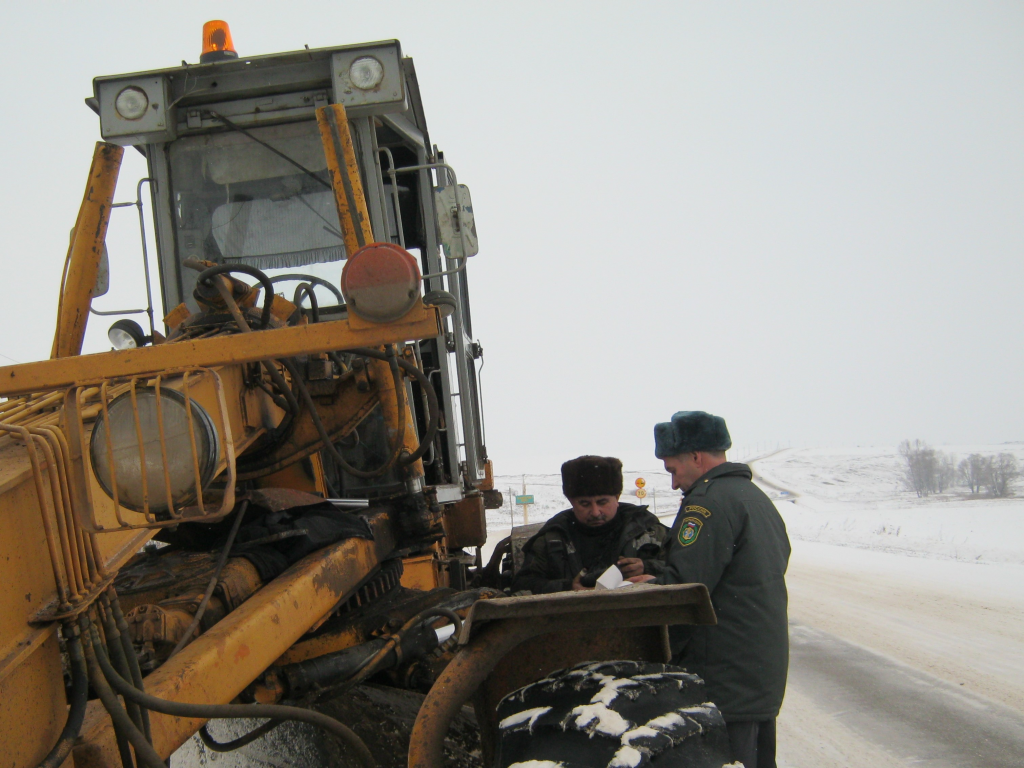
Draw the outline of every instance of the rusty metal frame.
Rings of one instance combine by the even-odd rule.
[[[459,638],[460,650],[431,688],[419,711],[413,728],[409,750],[409,768],[435,768],[443,763],[442,745],[452,719],[477,690],[501,659],[523,642],[538,635],[568,630],[602,630],[612,627],[637,627],[680,624],[715,624],[716,620],[707,587],[701,584],[666,586],[638,585],[624,590],[572,592],[476,602],[465,620]]]
[[[234,442],[223,383],[218,373],[212,369],[195,366],[148,376],[137,376],[115,383],[108,379],[88,382],[66,390],[64,402],[71,457],[71,493],[77,503],[73,505],[78,524],[85,532],[94,533],[173,526],[185,521],[213,522],[229,514],[234,506],[237,474]],[[117,492],[116,467],[113,460],[113,442],[108,410],[112,391],[130,396],[137,439],[143,489],[143,523],[133,523],[123,518]],[[168,459],[159,392],[166,379],[180,377],[182,382],[181,393],[184,397],[193,467],[196,481],[196,505],[177,508],[171,495]],[[216,425],[222,454],[218,459],[211,480],[226,472],[225,485],[220,505],[216,510],[208,510],[204,498],[196,438],[192,417],[192,399],[189,393],[189,378],[197,374],[212,377],[216,394]],[[97,393],[100,402],[93,409],[106,426],[106,447],[111,469],[111,495],[117,527],[107,527],[97,519],[90,481],[91,467],[86,467],[88,451],[83,403],[89,393]],[[136,398],[137,389],[140,382],[145,386],[152,386],[156,393],[157,415],[160,448],[169,519],[159,520],[150,509],[147,482],[144,440]]]

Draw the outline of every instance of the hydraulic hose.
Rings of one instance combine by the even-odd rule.
[[[363,682],[372,676],[392,651],[396,652],[396,663],[401,663],[401,646],[404,636],[414,627],[431,618],[445,617],[450,619],[455,627],[455,633],[460,634],[462,627],[462,619],[454,610],[440,606],[435,606],[426,609],[410,619],[396,632],[388,638],[388,642],[373,655],[364,660],[356,669],[351,678],[343,684],[342,690],[347,690]]]
[[[269,325],[274,294],[273,285],[267,275],[261,270],[255,267],[243,264],[221,264],[203,270],[197,277],[197,283],[209,283],[212,277],[222,274],[236,272],[249,275],[259,280],[263,287],[265,295],[263,305],[263,309],[260,321],[260,329],[266,329]]]
[[[338,287],[323,278],[303,273],[291,273],[283,275],[278,275],[270,278],[272,284],[284,281],[297,280],[301,280],[309,283],[313,285],[318,285],[323,287],[330,291],[335,297],[339,305],[344,305],[345,301],[343,295]]]
[[[416,366],[401,358],[397,358],[398,365],[418,381],[427,398],[428,404],[428,423],[427,430],[416,451],[401,460],[401,465],[409,465],[423,456],[429,448],[438,432],[440,420],[440,406],[436,393],[428,377]],[[378,350],[367,348],[355,348],[345,352],[357,355],[387,361],[387,356]]]
[[[144,690],[143,680],[139,660],[129,634],[129,628],[120,605],[118,597],[112,584],[107,591],[108,598],[111,605],[115,625],[120,635],[120,640],[128,665],[133,684],[140,690]],[[151,725],[148,710],[141,708],[142,729],[146,739],[152,743]]]
[[[293,362],[287,358],[279,361],[288,371],[305,404],[309,410],[311,419],[325,447],[337,463],[350,475],[366,479],[381,476],[397,461],[400,466],[408,466],[422,457],[430,447],[438,431],[440,422],[440,408],[438,398],[428,377],[416,366],[397,356],[392,346],[387,353],[372,348],[358,348],[348,351],[353,354],[388,362],[392,369],[399,414],[399,423],[394,447],[387,462],[379,468],[370,471],[360,470],[350,465],[336,448],[320,418],[315,405]],[[406,406],[403,395],[404,389],[398,367],[417,379],[428,400],[428,424],[426,434],[415,451],[405,457],[400,456],[405,427]],[[272,284],[263,272],[247,265],[219,265],[201,272],[199,279],[234,270],[255,276],[263,282],[272,298]],[[214,284],[242,332],[251,332],[229,290],[221,281]],[[296,414],[299,408],[292,392],[271,362],[265,360],[263,365]],[[318,317],[318,303],[309,284],[300,284],[295,291],[296,304],[304,291],[310,298],[315,321]],[[263,323],[264,328],[269,316],[270,303],[265,303]],[[334,354],[334,362],[340,362]]]
[[[153,747],[136,727],[125,711],[107,681],[106,666],[112,674],[117,675],[103,654],[98,632],[93,624],[83,614],[80,626],[85,639],[83,645],[91,684],[111,718],[116,733],[123,736],[135,750],[135,754],[144,768],[167,768]],[[131,754],[121,750],[122,762],[126,768],[133,766]]]
[[[70,754],[74,743],[80,732],[87,707],[89,682],[87,666],[78,627],[70,621],[62,626],[70,662],[72,681],[72,689],[70,697],[68,717],[57,741],[45,758],[38,764],[37,768],[59,768]]]
[[[319,322],[319,305],[311,284],[304,282],[296,286],[293,296],[293,303],[295,304],[300,315],[303,314],[302,301],[304,297],[308,297],[310,301],[311,317],[313,323]]]
[[[193,620],[170,654],[168,660],[178,653],[190,640],[192,635],[199,626],[228,558],[249,503],[248,500],[243,500],[229,533],[224,547],[218,559],[214,573],[211,578]]]
[[[115,624],[110,603],[107,594],[100,594],[98,616],[103,624],[107,652],[114,666],[122,676],[130,678],[131,674],[121,641],[120,633]],[[132,702],[126,702],[125,708],[132,721],[138,729],[143,730],[143,722],[140,708]]]
[[[200,738],[206,747],[215,752],[230,752],[244,747],[273,730],[285,721],[271,719],[244,735],[228,742],[219,742],[209,733],[208,724],[204,724],[199,731]]]
[[[405,416],[406,408],[403,394],[404,390],[398,364],[398,357],[393,355],[382,358],[392,364],[392,370],[398,406],[399,421],[393,448],[387,462],[374,470],[360,470],[348,463],[334,444],[321,419],[310,394],[302,381],[297,369],[291,360],[285,358],[280,361],[289,372],[307,407],[311,419],[325,447],[332,457],[348,474],[361,478],[373,478],[382,475],[399,460],[405,429]]]
[[[295,720],[309,723],[327,731],[341,740],[355,752],[361,764],[366,768],[376,768],[377,764],[363,741],[349,728],[333,718],[318,712],[297,707],[272,704],[192,704],[165,700],[140,691],[121,677],[101,653],[96,653],[89,658],[90,664],[95,660],[110,687],[126,699],[155,712],[178,717],[210,719],[215,718],[269,718],[279,720]],[[145,768],[165,768],[161,763]],[[133,740],[132,745],[139,749]]]
[[[287,404],[287,409],[291,414],[293,418],[298,416],[300,408],[294,395],[282,376],[271,361],[266,360],[261,362],[274,384],[281,392]],[[237,325],[240,333],[251,333],[252,331],[241,312],[228,287],[224,281],[217,281],[215,285]]]

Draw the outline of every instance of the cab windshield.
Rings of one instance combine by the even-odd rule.
[[[328,177],[325,158],[316,122],[310,121],[246,129],[246,133],[233,131],[179,139],[168,148],[176,233],[176,254],[182,281],[193,284],[195,275],[179,267],[184,259],[198,259],[221,263],[243,263],[268,271],[339,261],[346,257],[337,212]],[[254,137],[276,149],[280,155],[255,141]],[[190,297],[192,285],[187,285],[185,295]]]

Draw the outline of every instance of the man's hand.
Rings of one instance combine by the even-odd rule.
[[[655,576],[645,574],[636,576],[626,579],[628,581],[635,584],[643,583],[655,580]]]
[[[636,558],[620,557],[617,563],[618,568],[622,574],[623,578],[628,580],[636,576],[644,574],[644,564],[642,559]]]
[[[573,591],[583,591],[595,589],[592,587],[587,587],[581,584],[581,578],[584,572],[582,572],[576,576],[573,581],[571,587]]]

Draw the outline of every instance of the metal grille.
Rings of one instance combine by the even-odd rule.
[[[84,530],[94,533],[130,529],[167,527],[191,520],[213,521],[225,516],[233,509],[236,478],[234,445],[222,381],[216,372],[207,368],[191,368],[166,372],[155,376],[141,376],[119,381],[101,380],[80,385],[67,390],[64,401],[75,480],[73,493],[80,497],[76,510],[78,522]],[[168,381],[179,377],[181,381],[180,393],[184,398],[192,465],[195,482],[195,499],[178,505],[173,498],[160,390]],[[127,392],[130,399],[140,466],[140,478],[142,485],[142,508],[134,513],[119,502],[113,439],[109,410],[111,400]],[[194,406],[190,391],[190,380],[209,375],[214,383],[216,407],[212,416],[222,451],[212,476],[224,478],[223,490],[213,493],[204,488],[193,415]],[[115,525],[100,520],[91,489],[92,468],[88,459],[89,445],[86,423],[91,420],[102,420],[105,427],[105,448],[110,464],[110,490]],[[163,487],[151,489],[147,480],[146,440],[139,413],[137,394],[141,387],[154,390]],[[154,494],[160,494],[166,502],[166,510],[158,515],[152,510]]]

